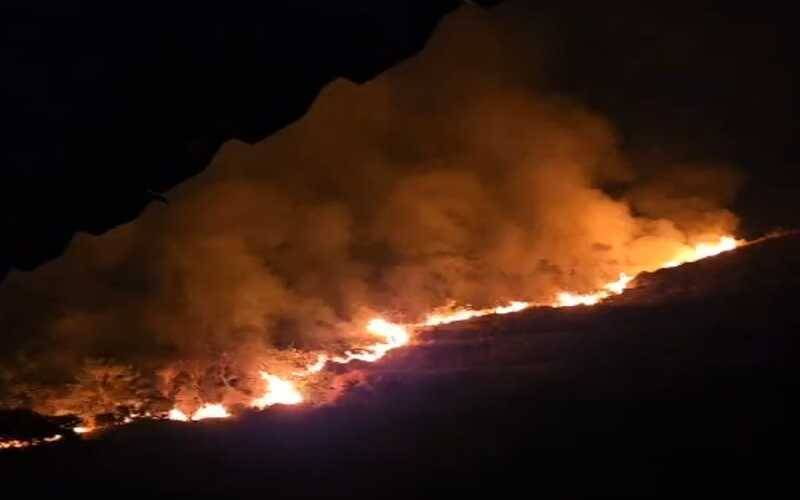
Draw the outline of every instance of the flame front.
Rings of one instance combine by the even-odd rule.
[[[436,326],[456,322],[463,321],[479,317],[496,314],[507,314],[524,310],[532,306],[532,303],[523,301],[513,301],[506,305],[496,307],[477,310],[469,308],[456,308],[452,305],[437,310],[432,313],[427,315],[423,321],[419,326]]]
[[[322,372],[329,363],[346,364],[356,361],[372,363],[379,361],[391,351],[410,344],[413,330],[467,320],[488,315],[507,314],[537,306],[566,307],[595,305],[613,296],[622,294],[637,276],[621,273],[617,279],[602,286],[599,290],[589,293],[579,293],[564,291],[557,293],[551,303],[536,303],[524,301],[514,301],[491,308],[475,309],[468,307],[458,307],[453,303],[433,311],[424,317],[421,322],[409,324],[394,323],[381,317],[374,317],[365,324],[364,331],[380,340],[360,348],[348,350],[343,354],[317,353],[316,361],[305,366],[303,370],[293,372],[292,376],[306,379]],[[250,406],[262,410],[273,405],[296,405],[304,402],[304,397],[292,381],[265,371],[259,371],[260,378],[266,383],[265,394],[250,401]],[[713,242],[703,242],[690,247],[685,247],[658,268],[668,268],[710,257],[736,248],[746,242],[730,236],[724,236]],[[149,413],[131,414],[123,419],[124,424],[142,418],[163,418],[175,421],[194,422],[209,419],[231,418],[232,414],[222,403],[206,403],[189,415],[177,407],[160,416]],[[21,440],[0,440],[0,449],[24,448],[61,440],[62,436],[57,434],[43,439]],[[90,425],[82,425],[71,429],[77,434],[86,434],[96,429]]]
[[[551,305],[554,307],[571,307],[581,305],[594,305],[614,295],[621,295],[634,278],[622,272],[617,280],[605,284],[601,290],[587,294],[578,294],[570,292],[561,292],[557,294],[555,302]]]
[[[28,448],[59,441],[63,439],[62,434],[56,434],[54,435],[42,438],[36,438],[28,440],[16,439],[0,440],[0,450],[7,449],[21,449]]]
[[[671,268],[679,266],[685,263],[694,262],[709,257],[715,256],[734,249],[744,243],[744,241],[738,240],[731,236],[723,236],[716,242],[709,243],[705,242],[697,244],[693,247],[684,249],[671,260],[663,264],[662,268]]]
[[[383,342],[375,343],[366,347],[359,351],[346,351],[344,355],[332,357],[331,361],[342,364],[346,364],[356,360],[372,363],[381,359],[390,351],[399,347],[406,345],[410,339],[410,335],[406,326],[387,321],[381,318],[373,318],[366,326],[366,330],[373,335],[383,338]]]

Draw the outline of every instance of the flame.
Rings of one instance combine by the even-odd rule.
[[[404,346],[410,342],[410,334],[406,326],[390,322],[380,317],[371,319],[366,326],[366,330],[375,336],[382,337],[385,341],[372,344],[358,351],[346,351],[343,356],[330,357],[330,361],[341,364],[346,364],[356,360],[373,363],[381,359],[391,350]]]
[[[166,417],[167,419],[175,421],[187,422],[191,419],[182,411],[176,408],[172,408],[168,413]]]
[[[659,269],[676,267],[686,263],[694,262],[732,250],[745,243],[745,240],[738,240],[732,236],[727,235],[720,237],[716,242],[702,242],[691,247],[687,247],[679,251],[675,256],[658,267]],[[558,293],[552,305],[554,307],[569,307],[581,305],[595,305],[612,296],[622,294],[635,277],[622,273],[617,280],[606,284],[599,290],[588,294],[580,294],[566,291]]]
[[[232,416],[222,404],[209,404],[207,403],[200,408],[192,415],[191,420],[194,421],[198,421],[208,419],[213,419],[226,418]]]
[[[60,434],[56,434],[54,435],[42,438],[36,438],[28,440],[13,439],[7,440],[0,440],[0,450],[9,449],[20,449],[32,447],[54,442],[59,441],[64,437]]]
[[[304,370],[292,373],[297,377],[307,377],[319,373],[330,363],[346,364],[356,360],[371,363],[379,361],[391,351],[410,344],[411,334],[415,329],[447,324],[490,315],[507,314],[538,306],[566,307],[595,305],[613,296],[622,294],[637,276],[621,273],[616,280],[607,283],[594,292],[584,294],[567,291],[558,292],[552,302],[543,304],[524,301],[514,301],[491,308],[475,309],[468,307],[458,307],[453,303],[434,310],[423,318],[420,323],[406,324],[393,323],[381,317],[373,317],[364,327],[369,334],[378,337],[379,341],[358,349],[348,350],[342,356],[325,352],[318,353],[316,361],[305,366]],[[304,402],[303,396],[291,381],[262,370],[259,375],[266,383],[265,393],[251,402],[251,406],[260,409],[279,404],[294,405]],[[658,268],[674,267],[732,250],[747,242],[723,235],[716,241],[699,243],[693,246],[683,248]],[[160,417],[176,421],[187,422],[231,417],[231,412],[223,405],[206,403],[189,416],[177,407]],[[62,436],[58,434],[44,439],[0,441],[0,449],[23,448],[61,440]],[[149,413],[132,413],[122,421],[127,424],[135,419],[155,417]],[[79,435],[94,431],[96,427],[78,426],[72,430]]]
[[[709,243],[705,242],[698,243],[693,247],[688,247],[683,249],[672,259],[661,266],[661,268],[671,268],[679,266],[685,263],[694,262],[709,257],[715,256],[728,251],[732,250],[745,243],[745,241],[736,239],[732,236],[721,236],[718,241]]]
[[[601,290],[592,293],[584,294],[580,294],[569,292],[561,292],[557,294],[555,302],[551,305],[554,307],[571,307],[581,305],[594,305],[614,295],[622,294],[627,287],[634,278],[622,272],[616,280],[608,283],[603,286]]]
[[[262,371],[260,373],[261,378],[267,382],[267,389],[265,394],[251,403],[253,407],[263,410],[264,408],[278,404],[289,405],[295,405],[303,402],[303,397],[291,382],[266,372]]]
[[[456,322],[468,320],[473,318],[496,314],[507,314],[520,311],[531,307],[533,303],[522,301],[513,301],[508,304],[496,307],[477,310],[469,308],[454,308],[453,304],[437,310],[430,314],[428,314],[419,326],[436,326]]]
[[[311,374],[320,372],[326,365],[328,360],[328,356],[324,354],[319,354],[316,362],[307,366],[306,371]]]
[[[167,414],[165,418],[169,420],[184,422],[205,420],[206,419],[213,419],[226,418],[231,416],[228,410],[221,404],[212,404],[206,403],[194,412],[190,417],[180,409],[176,408],[171,409]]]

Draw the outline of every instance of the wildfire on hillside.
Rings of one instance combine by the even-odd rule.
[[[305,403],[315,404],[296,387],[298,382],[305,383],[324,372],[329,363],[344,365],[354,362],[377,363],[393,350],[407,346],[412,342],[414,333],[417,329],[464,321],[483,316],[508,314],[534,307],[555,307],[593,306],[615,295],[622,294],[635,280],[637,276],[621,273],[618,278],[589,293],[579,293],[568,291],[558,292],[549,303],[537,303],[525,301],[515,301],[491,308],[475,309],[465,306],[459,307],[452,303],[427,314],[421,322],[410,324],[396,323],[382,317],[373,317],[364,324],[364,331],[376,341],[372,343],[350,349],[341,354],[330,352],[318,352],[314,361],[284,377],[261,370],[258,375],[263,382],[263,392],[251,400],[247,406],[260,410],[276,405],[299,405]],[[164,419],[182,422],[195,422],[210,419],[221,419],[233,417],[235,412],[220,402],[205,402],[189,413],[176,407],[160,415],[151,413],[135,414],[126,417],[121,423],[128,423],[142,419]],[[660,267],[668,268],[710,257],[736,248],[746,242],[727,235],[710,242],[702,242],[689,249],[683,249]],[[0,441],[0,449],[21,449],[62,440],[61,434],[41,439]],[[93,422],[72,428],[75,434],[87,434],[101,427]]]

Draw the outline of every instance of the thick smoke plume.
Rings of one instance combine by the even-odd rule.
[[[483,307],[514,300],[546,301],[560,290],[589,291],[625,273],[653,269],[687,244],[733,231],[737,219],[724,207],[733,197],[739,178],[727,166],[638,164],[624,150],[611,123],[572,100],[537,90],[535,41],[509,37],[502,20],[465,9],[446,21],[423,54],[363,87],[342,81],[327,88],[305,119],[255,146],[228,143],[205,173],[168,194],[169,206],[154,205],[137,221],[101,237],[78,236],[64,257],[32,273],[13,273],[0,288],[4,340],[2,380],[5,401],[49,412],[103,413],[116,405],[148,400],[163,405],[225,400],[232,405],[257,389],[252,377],[260,366],[282,374],[314,359],[305,354],[316,349],[341,350],[359,344],[363,320],[376,312],[408,322],[449,302]]]

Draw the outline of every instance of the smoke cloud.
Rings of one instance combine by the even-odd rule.
[[[280,374],[312,359],[305,354],[316,349],[343,350],[364,340],[357,325],[376,312],[410,322],[451,301],[483,308],[512,300],[547,301],[560,290],[590,291],[620,275],[654,268],[689,243],[733,231],[738,220],[727,210],[740,180],[731,167],[708,165],[641,165],[627,154],[611,123],[571,99],[537,89],[537,45],[511,41],[501,20],[466,8],[448,19],[422,54],[363,87],[342,80],[327,88],[304,119],[258,145],[228,143],[207,171],[169,194],[169,206],[152,205],[139,220],[100,237],[78,236],[64,257],[31,273],[14,273],[0,287],[5,345],[1,372],[5,400],[51,412],[101,410],[115,402],[148,398],[171,405],[172,401],[235,399],[256,389],[250,377],[260,365]],[[96,399],[96,385],[109,401]]]

